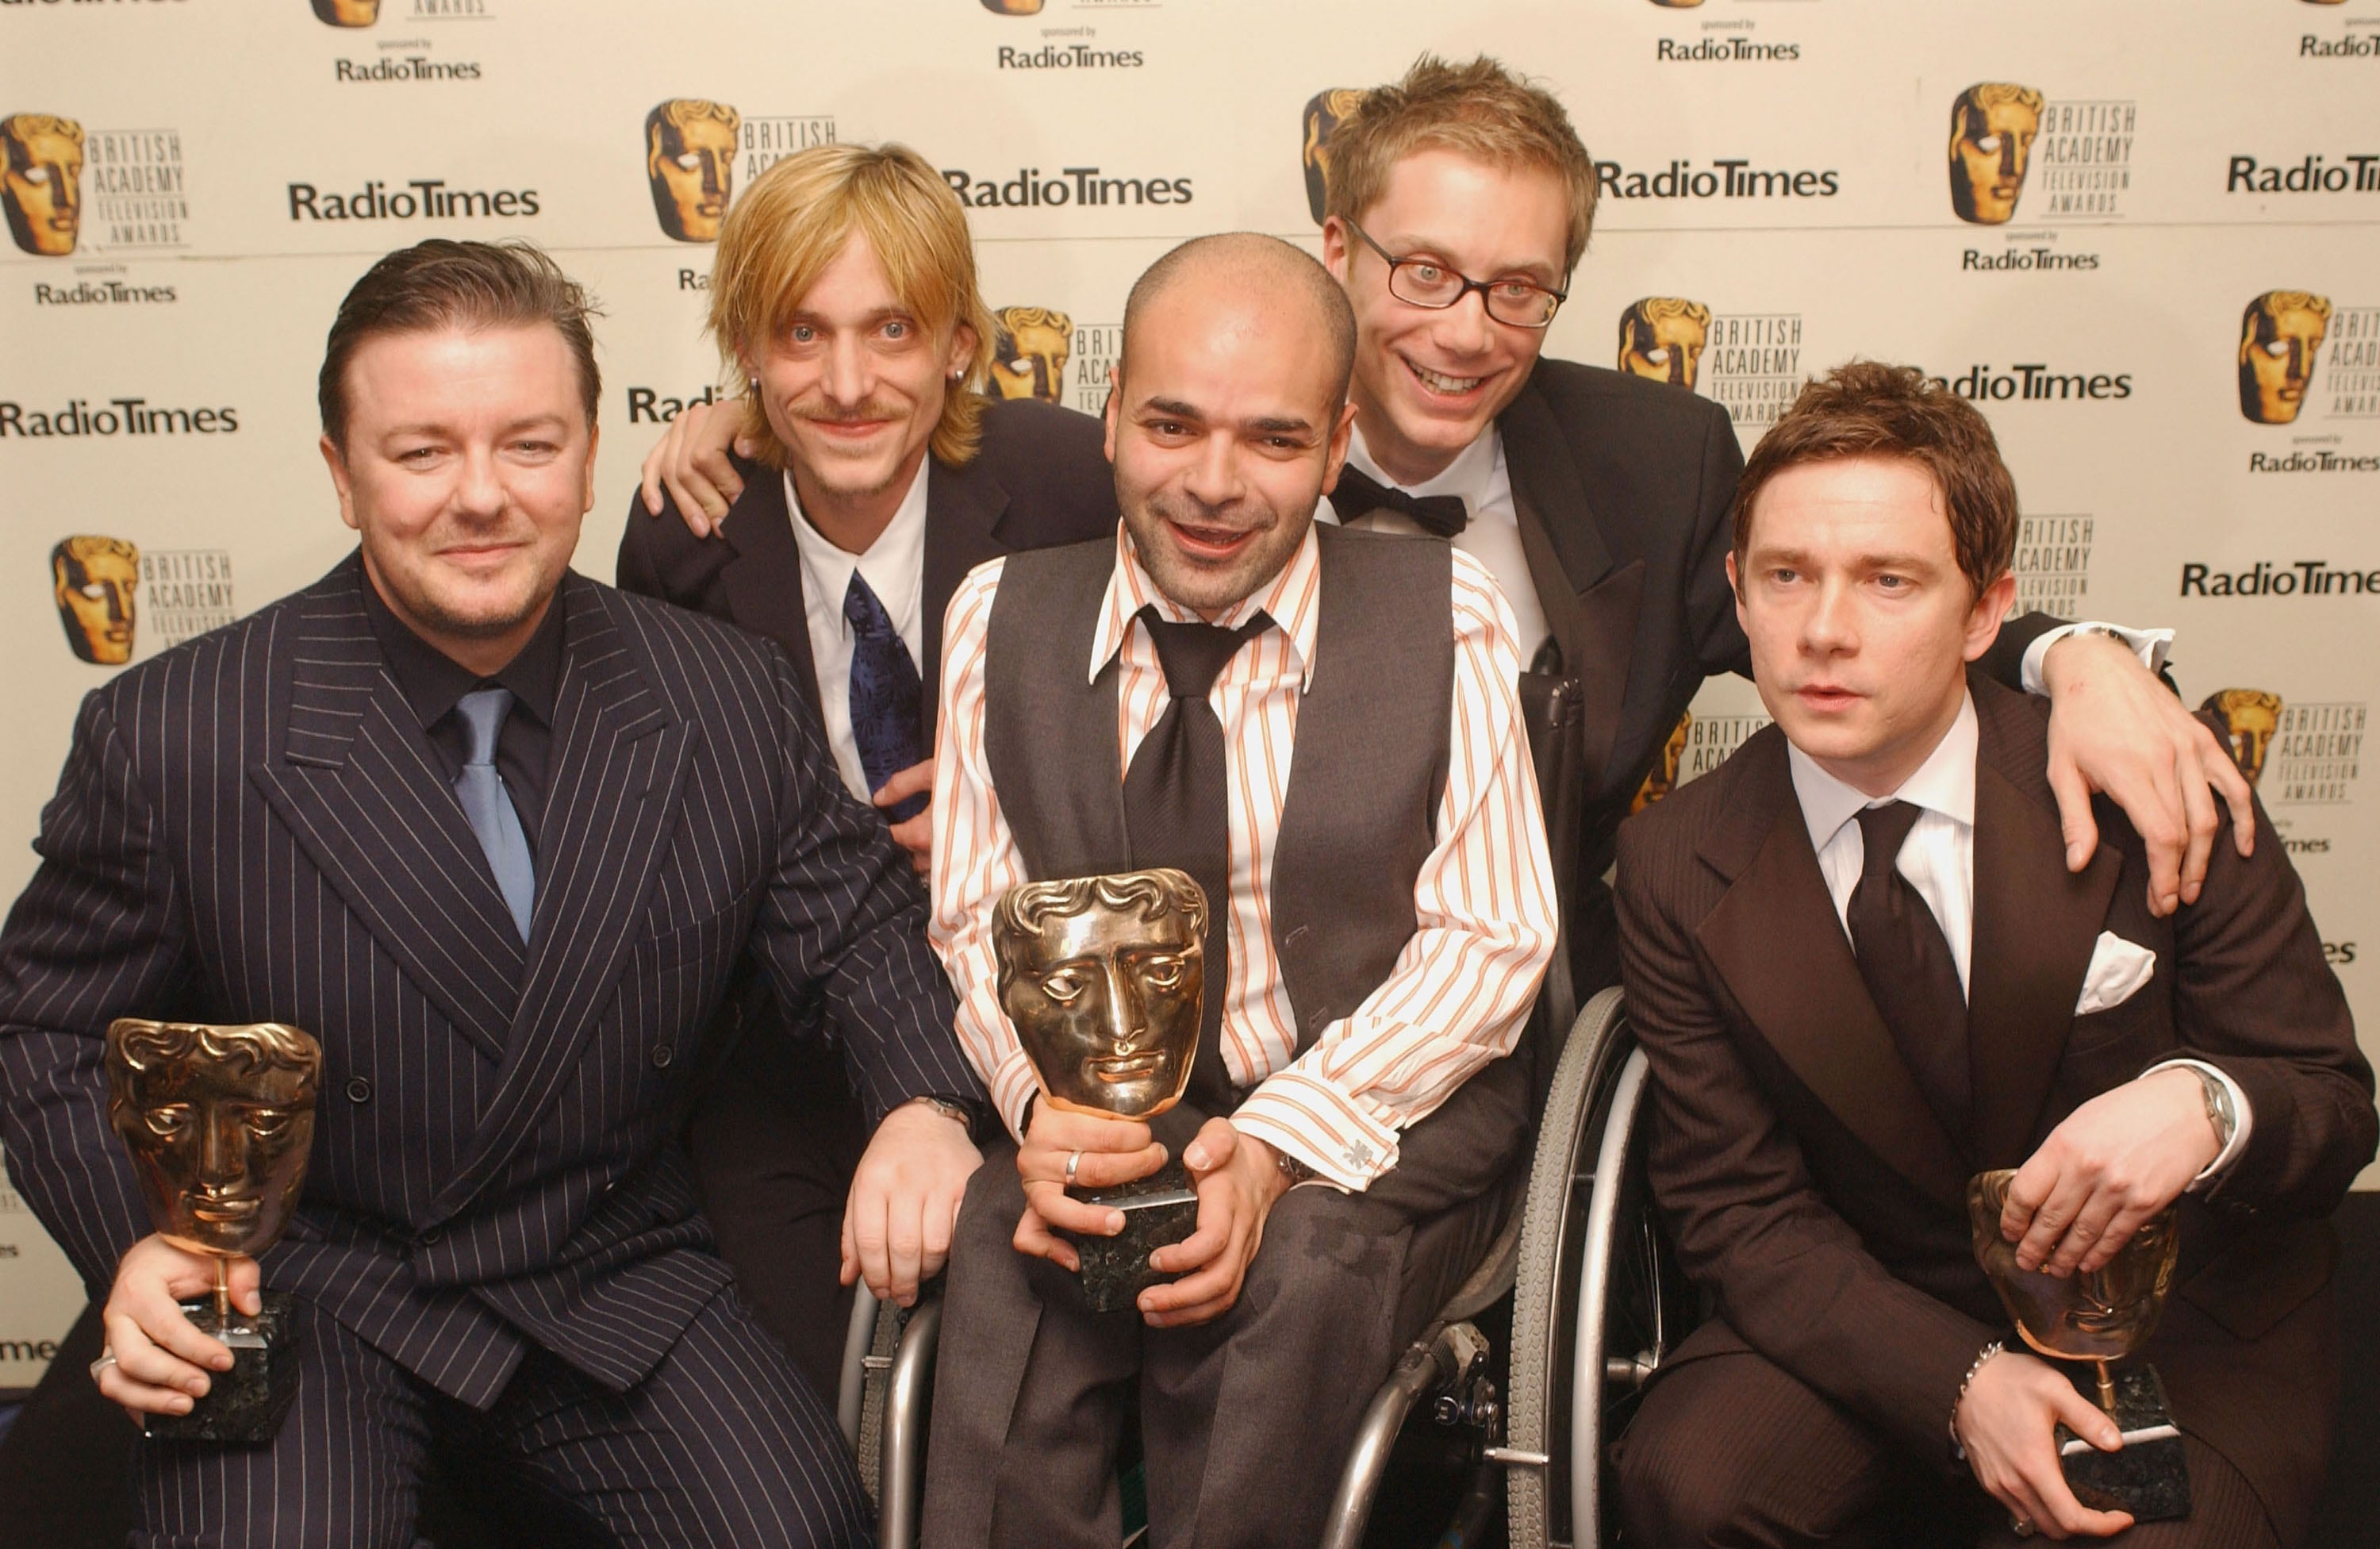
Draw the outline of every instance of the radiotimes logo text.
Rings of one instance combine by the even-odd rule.
[[[2350,34],[2335,39],[2325,39],[2314,34],[2301,34],[2298,54],[2302,57],[2380,59],[2380,38],[2366,34]]]
[[[1740,37],[1706,36],[1687,43],[1666,38],[1656,40],[1656,59],[1662,62],[1718,63],[1790,62],[1800,59],[1799,43],[1764,43]]]
[[[14,436],[35,438],[84,436],[212,434],[237,433],[239,427],[236,410],[229,407],[189,409],[155,406],[141,397],[116,397],[96,402],[76,397],[52,409],[30,409],[16,400],[0,400],[0,440]]]
[[[1004,180],[995,176],[980,177],[961,169],[941,169],[944,177],[963,203],[977,208],[1026,208],[1075,206],[1179,205],[1192,202],[1193,191],[1189,177],[1118,177],[1105,175],[1099,166],[1064,166],[1052,176],[1034,167],[1022,168]]]
[[[2133,395],[2133,380],[2131,372],[2062,372],[2052,369],[2047,363],[2015,363],[2002,370],[1988,363],[1976,364],[1960,377],[1937,376],[1930,379],[1973,402],[2122,400]]]
[[[2024,273],[2090,272],[2100,267],[2100,255],[2095,252],[2064,253],[2045,246],[2013,247],[1997,254],[1971,247],[1962,250],[1961,268],[1964,272]]]
[[[368,60],[338,59],[334,62],[334,79],[343,83],[421,83],[440,81],[475,81],[481,79],[481,66],[476,61],[437,61],[417,53]]]
[[[2306,597],[2380,594],[2380,569],[2340,568],[2325,560],[2299,560],[2279,564],[2257,559],[2246,570],[2222,571],[2204,562],[2186,562],[2181,566],[2180,593],[2183,597]]]
[[[293,182],[286,186],[290,221],[339,221],[531,217],[541,213],[536,189],[485,190],[453,188],[442,179],[413,179],[397,185],[372,179],[355,190],[325,192],[311,183]]]
[[[1673,159],[1658,171],[1633,170],[1616,160],[1595,163],[1601,197],[1622,199],[1691,200],[1763,198],[1830,198],[1841,191],[1838,170],[1786,170],[1759,168],[1748,159],[1714,159],[1708,167],[1698,168],[1691,159]]]
[[[1084,43],[1048,43],[1037,49],[1000,46],[996,52],[997,67],[1003,69],[1063,71],[1075,69],[1139,68],[1145,64],[1144,53],[1138,49],[1101,50]]]
[[[2380,191],[2380,152],[2331,157],[2319,153],[2309,154],[2293,164],[2266,164],[2252,155],[2236,154],[2229,157],[2225,189],[2226,193],[2327,193]]]
[[[178,298],[173,286],[140,286],[109,278],[81,279],[71,285],[54,285],[37,282],[32,287],[36,305],[91,307],[173,304]]]

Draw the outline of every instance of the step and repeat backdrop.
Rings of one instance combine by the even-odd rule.
[[[1598,162],[1604,193],[1594,244],[1549,334],[1548,351],[1671,381],[1727,406],[1748,448],[1810,373],[1857,353],[1920,364],[1990,414],[2024,498],[2021,605],[2179,628],[2175,672],[2190,701],[2215,704],[2305,878],[2329,953],[2380,1048],[2380,909],[2367,882],[2380,855],[2380,783],[2362,779],[2380,615],[2380,0],[2030,0],[1956,7],[1859,0],[0,0],[0,711],[14,750],[0,769],[0,899],[20,889],[80,695],[108,676],[312,580],[349,549],[315,445],[314,371],[336,299],[378,253],[428,236],[530,238],[551,249],[603,302],[601,491],[578,564],[607,580],[642,453],[669,419],[720,387],[700,323],[720,215],[771,161],[820,141],[901,139],[935,162],[970,209],[1003,339],[992,389],[1099,411],[1131,279],[1173,242],[1212,229],[1257,228],[1314,245],[1333,125],[1355,94],[1425,52],[1493,54],[1557,89]],[[0,1389],[30,1383],[81,1303],[81,1288],[16,1196],[0,1188]],[[1670,743],[1678,781],[1706,772],[1763,720],[1748,683],[1710,686]]]

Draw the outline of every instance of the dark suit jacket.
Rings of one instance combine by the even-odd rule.
[[[1499,419],[1522,537],[1539,599],[1568,674],[1582,682],[1587,787],[1570,926],[1581,998],[1616,978],[1609,897],[1600,880],[1612,862],[1614,835],[1679,718],[1706,677],[1730,671],[1749,677],[1751,662],[1724,570],[1732,540],[1731,505],[1743,463],[1734,428],[1722,406],[1685,389],[1572,361],[1540,358],[1528,383]],[[2058,621],[2035,614],[2010,623],[1985,665],[1996,680],[2016,687],[2023,648]]]
[[[1971,1001],[1975,1133],[1953,1138],[1936,1121],[1873,1006],[1817,866],[1776,726],[1753,737],[1726,765],[1629,823],[1620,836],[1619,903],[1629,1009],[1657,1079],[1651,1177],[1688,1270],[1747,1345],[1928,1458],[1948,1460],[1946,1425],[1968,1365],[2008,1322],[1972,1256],[1962,1189],[1973,1171],[2020,1165],[2074,1107],[2162,1059],[2188,1054],[2232,1075],[2253,1109],[2252,1137],[2219,1184],[2182,1204],[2182,1262],[2165,1323],[2151,1345],[2182,1422],[2238,1464],[2285,1522],[2284,1498],[2319,1487],[2289,1444],[2314,1426],[2291,1383],[2324,1378],[2333,1240],[2325,1219],[2375,1147],[2373,1079],[2279,838],[2259,814],[2254,858],[2243,862],[2221,835],[2201,901],[2163,921],[2146,913],[2143,848],[2113,808],[2101,803],[2102,847],[2083,874],[2070,875],[2046,770],[2046,707],[1971,675],[1980,723]],[[2155,976],[2121,1006],[2078,1019],[2072,1012],[2101,930],[2155,951]]]
[[[673,1104],[729,971],[749,941],[782,994],[823,988],[872,1113],[921,1092],[980,1091],[950,1033],[950,991],[922,942],[923,898],[880,820],[849,798],[806,713],[792,663],[751,636],[569,576],[561,589],[567,628],[530,944],[520,944],[476,839],[368,628],[353,557],[314,586],[119,676],[86,698],[58,794],[43,813],[40,869],[0,936],[0,1132],[17,1184],[95,1289],[150,1226],[124,1149],[103,1117],[103,1031],[116,1015],[292,1023],[314,1032],[326,1051],[311,1168],[296,1224],[262,1263],[266,1285],[295,1292],[426,1380],[470,1404],[488,1404],[532,1343],[614,1388],[638,1382],[726,1280],[670,1132]]]
[[[979,454],[962,470],[929,460],[923,576],[922,706],[924,745],[932,746],[944,616],[954,588],[972,567],[1011,552],[1068,543],[1112,533],[1118,516],[1100,421],[1085,414],[1033,400],[992,400],[987,403]],[[670,503],[657,518],[634,501],[616,565],[618,585],[735,623],[775,640],[794,658],[816,725],[818,687],[806,619],[802,568],[780,471],[737,457],[745,486],[712,539],[696,539]]]

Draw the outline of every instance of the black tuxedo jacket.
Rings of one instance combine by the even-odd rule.
[[[1683,388],[1566,360],[1540,358],[1528,383],[1499,419],[1524,553],[1565,673],[1582,681],[1587,784],[1570,928],[1581,998],[1618,977],[1609,895],[1600,880],[1613,860],[1614,835],[1673,727],[1706,678],[1727,671],[1750,676],[1750,659],[1724,569],[1732,539],[1731,506],[1744,460],[1725,409]],[[1997,680],[2016,688],[2024,647],[2058,621],[2035,614],[2010,623],[1985,665]]]
[[[2082,874],[2068,873],[2055,801],[2046,781],[2046,706],[1970,675],[1979,720],[1971,984],[1973,1133],[1950,1135],[1933,1116],[1867,994],[1814,853],[1778,727],[1751,738],[1727,764],[1632,821],[1620,835],[1619,905],[1629,1008],[1656,1077],[1651,1178],[1691,1275],[1716,1294],[1729,1328],[1753,1348],[1926,1458],[1947,1460],[1946,1426],[1963,1374],[1986,1340],[2013,1336],[1972,1253],[1963,1188],[1976,1170],[2020,1165],[2075,1107],[2161,1060],[2185,1055],[2220,1067],[2243,1089],[2254,1118],[2244,1152],[2214,1188],[2182,1201],[2182,1261],[2164,1322],[2150,1346],[2183,1423],[2240,1467],[2285,1527],[2319,1490],[2321,1459],[2293,1444],[2328,1421],[2307,1395],[2337,1378],[2327,1286],[2336,1251],[2326,1218],[2375,1148],[2373,1078],[2278,836],[2259,812],[2254,857],[2243,861],[2221,834],[2201,900],[2161,921],[2147,913],[2143,846],[2111,805],[2100,803],[2103,844]],[[2102,930],[2155,952],[2155,976],[2120,1006],[2079,1018],[2073,1011]]]
[[[932,747],[945,611],[957,584],[975,566],[1018,550],[1053,546],[1113,533],[1118,516],[1100,421],[1089,416],[1035,400],[993,399],[986,404],[980,451],[964,469],[929,459],[922,598],[923,745]],[[745,486],[711,540],[694,537],[671,503],[657,518],[634,499],[617,562],[617,584],[741,626],[779,642],[795,661],[814,725],[819,726],[816,673],[806,617],[803,570],[780,471],[736,457]]]
[[[873,1114],[921,1092],[980,1091],[950,1031],[953,1001],[922,940],[924,900],[880,820],[848,797],[811,722],[791,662],[751,636],[569,576],[555,603],[568,611],[532,934],[525,949],[440,764],[390,677],[363,611],[360,566],[352,556],[315,586],[124,673],[88,697],[37,847],[43,861],[0,936],[0,1129],[17,1185],[100,1295],[128,1246],[151,1230],[124,1147],[105,1124],[103,1033],[115,1016],[291,1023],[313,1032],[326,1051],[311,1166],[298,1218],[262,1272],[442,1390],[484,1407],[532,1342],[616,1389],[638,1381],[726,1280],[669,1131],[705,1023],[747,942],[782,994],[824,994],[843,1031],[855,1079]]]

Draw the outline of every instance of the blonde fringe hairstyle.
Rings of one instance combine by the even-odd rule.
[[[772,337],[789,325],[803,298],[856,230],[868,238],[896,297],[932,335],[964,325],[975,337],[963,380],[951,384],[929,448],[933,457],[950,467],[965,467],[979,447],[985,400],[978,395],[992,355],[995,325],[979,295],[972,241],[963,208],[944,179],[914,151],[894,142],[878,146],[833,144],[811,148],[779,161],[758,177],[725,215],[716,245],[708,324],[722,360],[722,386],[740,390],[746,375],[738,355],[739,344]],[[783,470],[790,459],[758,401],[748,401],[745,426],[767,464]]]
[[[1549,91],[1512,74],[1486,55],[1461,66],[1424,54],[1399,80],[1366,91],[1330,133],[1328,214],[1357,221],[1382,195],[1394,165],[1417,151],[1444,148],[1495,166],[1533,165],[1555,173],[1565,185],[1570,213],[1563,274],[1572,271],[1587,248],[1598,188],[1596,166],[1560,104]]]

